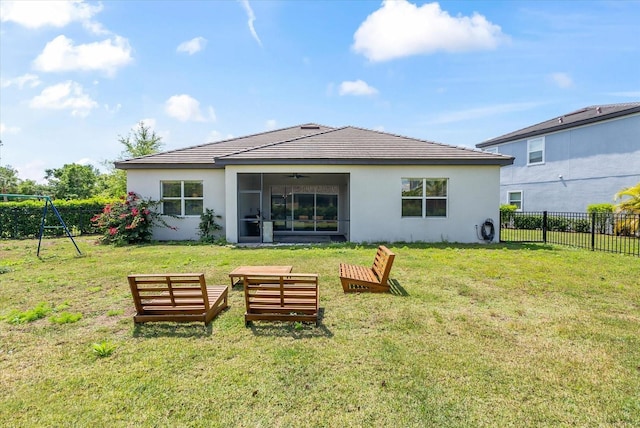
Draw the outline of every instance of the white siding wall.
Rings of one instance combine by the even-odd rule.
[[[213,209],[215,213],[223,216],[219,223],[225,225],[225,201],[224,170],[218,169],[129,169],[127,173],[127,190],[136,192],[144,198],[150,198],[155,201],[159,200],[161,196],[160,182],[167,180],[203,180],[204,207]],[[165,227],[155,227],[154,232],[154,239],[161,240],[199,240],[198,227],[200,220],[200,216],[188,216],[179,218],[164,217],[168,224],[177,227],[175,231]]]

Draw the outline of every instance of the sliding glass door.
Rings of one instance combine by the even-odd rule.
[[[338,186],[330,185],[275,185],[270,187],[271,199],[271,219],[274,223],[274,231],[303,232],[338,232]]]

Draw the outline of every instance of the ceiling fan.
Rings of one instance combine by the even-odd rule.
[[[287,177],[295,179],[306,178],[309,176],[296,173],[292,173],[294,174],[287,175]]]

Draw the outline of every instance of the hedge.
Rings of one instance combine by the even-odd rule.
[[[0,239],[21,239],[38,237],[46,200],[0,201]],[[52,202],[66,225],[73,235],[98,233],[91,223],[91,218],[102,211],[105,205],[118,201],[118,199],[108,198],[93,198],[84,200],[56,200]],[[45,222],[45,226],[62,226],[49,205]],[[62,227],[51,229],[44,229],[44,236],[61,236],[65,234],[64,229]]]
[[[577,213],[563,213],[559,215],[554,213],[547,216],[547,230],[551,231],[568,232],[574,232],[591,233],[592,215]],[[542,229],[544,220],[542,213],[516,213],[506,210],[501,210],[501,221],[504,228],[518,229],[537,230]],[[594,226],[595,232],[601,234],[612,233],[613,227],[615,220],[613,213],[596,213],[594,217],[595,221]]]

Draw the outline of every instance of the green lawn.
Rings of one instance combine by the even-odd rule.
[[[554,244],[562,244],[587,249],[591,249],[593,244],[595,251],[604,251],[636,256],[640,255],[640,239],[632,236],[619,236],[603,234],[596,234],[593,243],[591,233],[547,231],[547,243]],[[512,229],[502,228],[500,232],[500,240],[504,242],[536,242],[543,243],[543,232],[539,229]]]
[[[94,245],[92,237],[77,240],[84,255],[78,258],[69,239],[44,240],[40,260],[36,256],[37,241],[0,241],[0,426],[136,426],[312,427],[539,426],[640,427],[640,262],[637,257],[542,245],[388,245],[397,255],[391,274],[403,294],[343,294],[337,274],[339,262],[371,264],[376,246],[335,245],[240,248],[185,244],[114,247]],[[228,271],[245,264],[292,264],[295,272],[319,273],[322,316],[320,326],[257,322],[245,328],[242,292],[237,286],[230,291],[230,307],[206,328],[201,324],[149,324],[133,327],[133,306],[126,279],[128,273],[205,272],[208,284],[229,284]],[[116,347],[111,356],[97,357],[92,344],[106,341]]]

